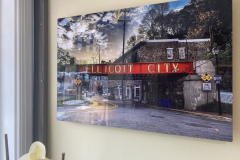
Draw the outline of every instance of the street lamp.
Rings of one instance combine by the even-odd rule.
[[[214,47],[212,50],[213,55],[217,56],[219,53],[219,48],[218,47]]]
[[[218,47],[214,47],[212,50],[213,55],[215,56],[216,64],[216,75],[218,76],[219,75],[218,68],[218,60],[219,48]],[[218,81],[217,83],[216,86],[217,84],[218,96],[218,101],[219,115],[222,115],[221,101],[220,92],[220,84]]]

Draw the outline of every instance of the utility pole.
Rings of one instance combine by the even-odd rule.
[[[219,51],[219,47],[215,47],[212,49],[212,53],[214,54],[216,62],[216,75],[219,76],[218,60],[218,56],[220,49]],[[216,82],[218,93],[218,102],[219,114],[221,117],[222,113],[221,102],[220,87],[220,82]]]
[[[218,97],[218,103],[219,113],[220,117],[222,115],[221,100],[220,89],[220,85],[221,84],[217,83]],[[218,54],[215,55],[216,65],[216,74],[219,75],[218,60]]]
[[[101,45],[99,45],[99,65],[100,63],[100,49]]]
[[[100,54],[102,45],[101,44],[100,40],[97,40],[96,46],[97,44],[99,47],[99,65],[100,63]]]
[[[211,44],[210,48],[210,51],[212,51],[213,47],[213,40],[214,42],[213,31],[212,26],[209,27],[210,39],[210,44],[211,42],[210,46]]]
[[[124,53],[125,51],[124,52],[125,46],[125,34],[126,24],[127,22],[131,22],[131,20],[126,20],[126,13],[130,11],[130,9],[126,10],[128,9],[122,9],[121,11],[124,13],[123,20],[118,20],[119,22],[123,22],[123,46],[122,59],[122,63],[124,63]],[[123,84],[124,76],[123,74],[122,79],[122,101],[124,101],[124,91],[123,88],[124,90]]]
[[[101,45],[99,43],[99,65],[100,63],[100,49]],[[100,84],[101,82],[101,74],[100,76]]]

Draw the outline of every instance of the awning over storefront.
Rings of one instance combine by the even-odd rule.
[[[143,62],[139,63],[121,63],[101,64],[95,64],[79,65],[78,68],[78,72],[94,75],[115,75],[119,74],[123,75],[140,74],[167,74],[186,73],[190,74],[194,73],[193,66],[193,62]]]

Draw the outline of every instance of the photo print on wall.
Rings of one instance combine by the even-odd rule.
[[[232,0],[180,0],[172,2],[156,4],[82,15],[62,18],[58,18],[57,41],[57,120],[65,121],[129,129],[209,139],[225,141],[232,141]]]

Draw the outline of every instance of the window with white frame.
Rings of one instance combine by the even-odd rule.
[[[0,125],[0,158],[1,160],[5,159],[5,153],[6,149],[4,145],[4,134],[7,134],[8,138],[9,160],[18,159],[20,156],[27,152],[33,140],[33,98],[34,92],[33,88],[34,80],[34,52],[35,54],[34,45],[34,25],[35,27],[34,18],[34,2],[30,0],[18,1],[1,0],[0,3],[1,8],[0,13],[1,16],[0,21],[1,26],[0,31],[1,39],[5,40],[0,42],[1,49],[0,56],[0,118],[1,116]],[[8,44],[12,44],[10,48]],[[4,32],[7,34],[2,34]]]
[[[179,47],[179,59],[185,59],[185,47],[181,47],[180,49]]]
[[[167,59],[173,59],[173,48],[167,48]]]

